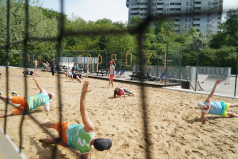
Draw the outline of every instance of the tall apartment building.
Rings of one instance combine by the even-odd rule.
[[[203,29],[205,33],[209,35],[210,33],[215,34],[220,31],[221,31],[218,26],[221,24],[223,9],[223,0],[151,0],[151,4],[148,4],[148,0],[126,0],[126,5],[128,9],[129,7],[128,22],[134,16],[139,16],[145,20],[148,15],[148,5],[151,5],[152,15],[158,17],[165,16],[171,19],[175,20],[175,32],[179,32],[180,27],[185,27],[185,30],[188,31],[192,25],[199,33]]]

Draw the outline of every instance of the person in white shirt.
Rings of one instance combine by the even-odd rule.
[[[109,85],[107,86],[109,89],[111,83],[113,88],[113,78],[115,71],[115,66],[113,65],[113,61],[108,62],[110,63],[110,71],[108,75],[110,75],[109,81]]]

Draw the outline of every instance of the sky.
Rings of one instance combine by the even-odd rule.
[[[69,18],[73,14],[78,17],[82,18],[87,21],[96,21],[100,19],[106,18],[112,20],[113,22],[120,21],[124,22],[124,23],[128,21],[128,9],[126,6],[126,0],[64,0],[64,11]],[[52,9],[60,12],[60,0],[41,0],[42,6],[42,7]],[[237,9],[238,7],[238,0],[223,0],[223,21],[226,14],[224,13],[230,9]]]

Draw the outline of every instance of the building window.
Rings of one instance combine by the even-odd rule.
[[[209,7],[210,5],[210,0],[208,3]]]
[[[187,23],[187,18],[186,21]]]
[[[192,8],[190,8],[189,11],[192,11]]]
[[[192,3],[190,3],[190,6],[192,6]]]
[[[191,24],[189,24],[189,29],[191,26]]]
[[[169,3],[167,3],[167,6],[169,6]]]
[[[191,22],[191,19],[188,21]]]
[[[209,22],[209,18],[207,18],[207,22]]]
[[[188,6],[188,2],[186,2],[186,6]]]
[[[165,6],[167,6],[167,3],[164,3]]]
[[[199,32],[199,28],[198,30],[195,31]]]
[[[167,8],[167,11],[169,11],[169,8]]]
[[[188,11],[188,7],[187,6],[186,11]]]
[[[207,24],[207,28],[209,28],[209,24]]]
[[[189,14],[189,17],[193,16],[191,15],[193,14]]]
[[[166,8],[163,10],[166,11]]]
[[[186,17],[188,17],[188,13],[186,13]]]
[[[208,13],[208,18],[210,15],[210,13]]]
[[[210,10],[210,7],[208,7],[208,10]]]

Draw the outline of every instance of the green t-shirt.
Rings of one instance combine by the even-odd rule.
[[[27,102],[29,107],[29,111],[31,111],[43,105],[44,105],[45,108],[48,112],[49,110],[49,97],[46,91],[43,89],[41,93],[40,91],[40,94],[35,95],[31,97],[27,97]]]
[[[90,133],[85,133],[83,129],[84,125],[72,124],[70,124],[67,129],[66,135],[67,133],[68,146],[76,150],[78,150],[82,153],[80,154],[85,154],[90,152],[92,150],[93,146],[89,144],[94,136],[94,132]]]

